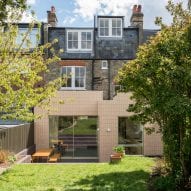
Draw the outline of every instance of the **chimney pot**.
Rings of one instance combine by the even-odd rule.
[[[133,8],[133,13],[136,13],[137,11],[137,5],[134,5]]]
[[[141,13],[142,7],[141,5],[138,5],[137,10],[138,13]]]
[[[55,13],[56,11],[54,6],[51,6],[51,13]]]

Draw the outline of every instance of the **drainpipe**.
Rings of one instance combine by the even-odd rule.
[[[110,60],[108,60],[108,100],[111,100],[111,92],[110,94],[111,86],[111,78],[110,80],[111,74],[110,76],[111,72],[111,68],[110,64],[111,64]]]
[[[92,90],[94,90],[94,75],[95,77],[94,72],[94,66],[95,60],[93,58],[92,63]]]
[[[93,31],[94,29],[93,34],[93,53],[92,68],[92,90],[94,90],[94,75],[95,77],[94,72],[95,65],[96,53],[96,30],[95,32],[96,26],[96,15],[94,15],[94,26]]]

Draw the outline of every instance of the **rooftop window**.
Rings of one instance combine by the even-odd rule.
[[[92,49],[92,30],[68,30],[67,33],[67,50],[70,51],[91,51]]]
[[[98,21],[99,27],[98,25],[99,29],[99,37],[122,37],[122,18],[99,18],[99,23]]]

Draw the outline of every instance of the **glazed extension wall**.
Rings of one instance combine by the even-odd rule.
[[[48,115],[76,116],[83,115],[94,116],[98,116],[98,139],[99,161],[102,162],[109,162],[109,157],[113,151],[112,152],[112,148],[118,144],[118,118],[132,115],[132,113],[127,112],[128,105],[132,103],[132,100],[130,100],[130,94],[125,94],[121,93],[116,95],[113,100],[103,100],[103,91],[58,91],[55,97],[51,101],[51,106],[49,113],[45,109],[39,108],[35,108],[35,114],[39,114],[43,116],[35,122],[35,141],[37,149],[42,148],[49,148],[49,122]],[[147,135],[144,132],[144,145],[143,154],[149,156],[162,155],[162,145],[161,138],[160,134],[155,134]],[[64,99],[64,105],[59,103]]]
[[[97,116],[98,112],[98,108],[97,103],[102,100],[103,94],[101,91],[58,91],[55,96],[51,101],[51,105],[48,112],[44,109],[37,107],[35,109],[35,114],[40,115],[41,115],[41,119],[35,120],[35,141],[37,149],[42,148],[48,148],[49,146],[49,121],[48,116],[50,115],[75,116],[84,115],[93,116]],[[65,104],[60,104],[63,100]]]

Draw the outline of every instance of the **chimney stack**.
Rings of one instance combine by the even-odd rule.
[[[140,45],[143,41],[143,16],[144,16],[142,12],[142,6],[140,5],[134,5],[132,11],[132,15],[130,20],[131,26],[136,27],[140,28],[139,29],[139,43]]]
[[[56,26],[58,21],[56,15],[56,11],[54,6],[51,6],[51,10],[49,11],[47,11],[47,17],[48,23],[51,27],[55,27]]]

